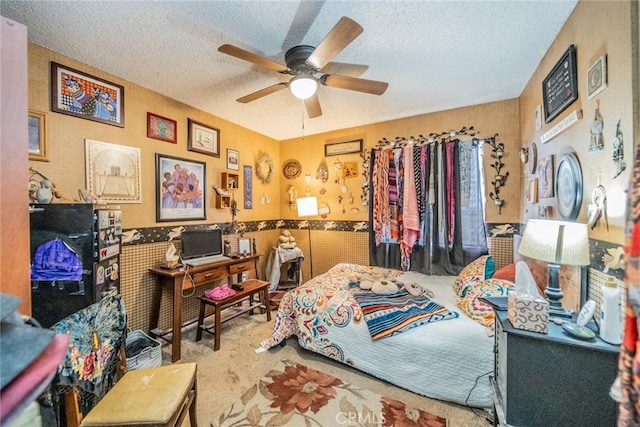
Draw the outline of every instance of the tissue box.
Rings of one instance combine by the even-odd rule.
[[[541,298],[534,298],[527,296],[519,296],[513,291],[508,293],[508,318],[514,328],[543,333],[548,333],[549,309],[549,302]]]

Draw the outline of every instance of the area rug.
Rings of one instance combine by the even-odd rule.
[[[349,426],[444,427],[448,425],[446,419],[406,405],[401,402],[358,387],[327,374],[288,360],[282,360],[233,404],[211,422],[211,427],[256,426],[313,426],[322,427]]]

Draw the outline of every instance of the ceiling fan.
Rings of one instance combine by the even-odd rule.
[[[272,85],[240,98],[236,101],[243,103],[247,103],[287,88],[298,98],[303,99],[309,117],[314,118],[322,115],[322,111],[317,93],[317,88],[319,84],[330,87],[345,89],[377,95],[383,95],[389,83],[333,74],[321,74],[321,70],[341,51],[363,32],[363,28],[357,23],[348,17],[342,17],[320,43],[317,47],[306,45],[298,45],[291,48],[285,53],[286,66],[259,55],[229,44],[225,44],[219,47],[218,51],[275,71],[279,73],[294,76],[287,82],[282,82]]]

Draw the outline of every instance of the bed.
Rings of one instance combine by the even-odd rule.
[[[456,296],[452,288],[455,276],[428,276],[414,272],[403,273],[399,271],[342,263],[335,266],[325,273],[286,293],[280,302],[272,336],[261,343],[262,349],[268,349],[295,335],[302,347],[351,366],[385,381],[424,396],[488,410],[493,404],[489,375],[493,373],[493,338],[486,328],[470,318],[456,306]],[[354,297],[352,276],[369,274],[397,277],[398,281],[413,282],[433,292],[431,299],[458,316],[423,324],[383,338],[373,340],[362,310]]]

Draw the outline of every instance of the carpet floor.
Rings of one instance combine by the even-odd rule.
[[[286,346],[274,348],[266,352],[256,353],[260,342],[271,335],[274,321],[266,322],[263,315],[237,317],[222,325],[220,351],[213,352],[213,335],[204,333],[201,341],[195,342],[196,329],[195,324],[183,330],[182,355],[180,362],[196,362],[198,366],[198,379],[197,414],[199,426],[218,425],[220,416],[234,404],[266,374],[279,363],[284,360],[311,368],[382,396],[386,396],[421,410],[447,419],[449,427],[486,427],[492,424],[487,419],[484,411],[424,397],[379,380],[350,367],[309,351],[302,349],[294,338],[289,339]],[[163,364],[171,364],[170,345],[163,344],[162,350]]]

